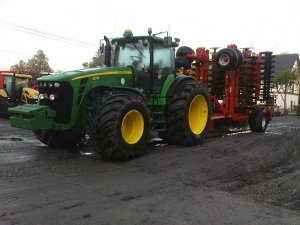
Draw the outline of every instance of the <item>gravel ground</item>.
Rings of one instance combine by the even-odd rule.
[[[126,162],[106,162],[94,153],[90,145],[86,144],[74,149],[51,149],[37,141],[30,131],[10,127],[8,120],[0,118],[0,225],[15,224],[67,225],[86,224],[104,225],[127,224],[131,225],[166,224],[174,225],[193,224],[239,225],[243,224],[266,225],[284,224],[300,225],[300,118],[276,117],[271,123],[266,133],[252,133],[248,131],[219,137],[211,136],[204,144],[193,147],[170,146],[161,144],[150,144],[142,157]]]

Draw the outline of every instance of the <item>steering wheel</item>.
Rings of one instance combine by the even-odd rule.
[[[142,57],[136,56],[130,56],[130,59],[134,61],[142,62]]]

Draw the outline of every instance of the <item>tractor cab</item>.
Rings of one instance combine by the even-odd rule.
[[[112,51],[112,57],[109,56],[107,61],[111,58],[112,66],[117,67],[131,67],[133,72],[134,79],[133,86],[141,90],[146,93],[159,93],[168,75],[173,74],[175,75],[175,65],[174,61],[175,53],[175,49],[178,45],[178,43],[172,41],[171,37],[160,38],[153,35],[150,28],[148,31],[149,36],[133,36],[131,30],[125,30],[123,38],[116,38],[112,40],[111,45],[111,49],[106,47],[105,55],[109,55],[108,51]],[[108,67],[110,62],[105,62]],[[106,46],[111,44],[107,41]]]
[[[30,88],[30,79],[32,79],[32,77],[31,75],[23,74],[19,74],[12,72],[7,72],[5,73],[1,73],[1,77],[0,88],[1,89],[3,90],[4,96],[16,99],[20,99],[21,97],[23,88]]]
[[[17,73],[14,71],[3,71],[1,72],[0,73],[0,116],[7,116],[7,108],[15,106],[20,104],[31,103],[36,103],[37,101],[38,95],[38,91],[31,88],[30,87],[30,81],[32,78],[32,76],[27,74],[23,74]]]

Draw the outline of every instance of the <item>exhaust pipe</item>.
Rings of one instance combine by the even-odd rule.
[[[104,38],[104,39],[106,43],[105,45],[104,54],[104,64],[107,66],[105,67],[110,67],[111,65],[111,44],[109,40],[105,35]]]

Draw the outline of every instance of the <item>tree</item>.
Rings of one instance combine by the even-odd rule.
[[[10,69],[12,70],[16,70],[22,72],[27,72],[27,66],[25,61],[21,60],[20,59],[19,63],[12,66],[11,67]]]
[[[93,57],[91,62],[85,62],[82,64],[83,68],[87,69],[88,68],[93,68],[103,66],[103,54],[101,52],[101,47],[99,47],[97,51],[95,56]]]
[[[89,68],[89,64],[90,63],[86,62],[82,64],[83,68],[85,69]]]
[[[53,72],[53,71],[49,65],[48,62],[49,60],[45,53],[41,50],[38,50],[34,56],[30,59],[29,59],[27,63],[25,61],[21,60],[20,60],[18,64],[13,65],[10,69],[13,70],[17,70],[21,72],[26,72],[32,74],[34,78],[36,78],[42,73],[49,73]]]
[[[49,59],[48,58],[42,50],[38,50],[36,54],[30,59],[29,59],[27,63],[27,67],[28,71],[29,71],[35,74],[41,74],[42,72],[46,72],[50,73],[54,71],[50,68],[50,67],[48,63]]]
[[[293,89],[293,87],[296,83],[297,79],[297,70],[292,70],[284,68],[280,72],[276,77],[275,75],[274,83],[275,87],[280,95],[284,103],[284,112],[286,115],[287,111],[286,107],[287,103],[286,102],[287,98],[287,94],[291,93]]]

